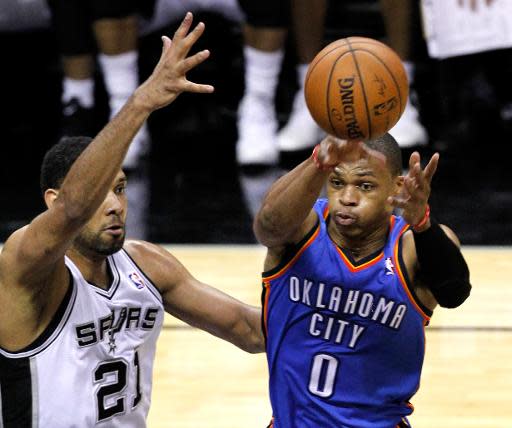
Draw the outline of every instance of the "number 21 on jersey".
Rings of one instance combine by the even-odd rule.
[[[96,405],[98,422],[112,417],[116,415],[125,413],[126,407],[126,395],[125,390],[128,384],[129,363],[123,358],[116,359],[105,361],[99,364],[94,371],[93,376],[94,383],[100,385],[96,392]],[[142,397],[140,389],[140,370],[138,352],[135,352],[133,363],[136,373],[135,379],[136,387],[136,394],[131,404],[131,408],[135,408],[140,401]]]

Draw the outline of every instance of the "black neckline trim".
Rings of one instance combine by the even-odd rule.
[[[351,253],[348,249],[342,247],[336,243],[334,239],[330,235],[328,226],[330,219],[330,214],[326,219],[326,228],[327,234],[332,242],[344,255],[350,262],[354,267],[359,267],[364,264],[369,262],[379,257],[383,252],[385,245],[381,248],[375,251],[369,255],[364,257],[361,259],[356,261]],[[391,229],[389,226],[386,238],[386,244],[390,235]]]
[[[350,262],[354,267],[359,267],[364,264],[376,259],[377,258],[382,254],[383,250],[384,247],[359,260],[356,261],[353,257],[350,251],[340,246],[333,241],[333,242],[344,255]]]
[[[268,277],[274,275],[286,266],[313,235],[320,226],[320,221],[319,218],[312,228],[298,243],[294,244],[287,245],[284,252],[283,256],[279,264],[275,267],[269,270],[262,273],[262,277]]]
[[[115,279],[112,268],[110,257],[107,257],[107,274],[109,278],[109,284],[107,288],[106,289],[102,287],[91,281],[85,281],[89,284],[94,287],[98,289],[98,291],[105,293],[110,293],[114,285]]]

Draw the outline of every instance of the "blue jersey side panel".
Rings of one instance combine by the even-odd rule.
[[[318,228],[288,265],[278,272],[263,275],[268,364],[270,377],[270,396],[275,420],[274,428],[394,428],[401,419],[413,412],[408,401],[418,388],[424,355],[424,327],[429,318],[410,297],[399,261],[399,238],[408,226],[401,217],[391,217],[388,239],[381,253],[370,259],[356,264],[330,239],[323,214],[328,202],[320,199],[315,206],[320,219]]]

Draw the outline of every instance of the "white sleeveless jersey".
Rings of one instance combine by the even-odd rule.
[[[153,365],[157,340],[162,326],[164,314],[162,299],[157,289],[136,265],[125,251],[121,251],[107,258],[112,280],[108,292],[87,282],[70,259],[66,258],[66,264],[72,276],[72,283],[54,318],[44,333],[26,349],[13,353],[0,349],[0,428],[33,428],[144,427],[150,404]]]

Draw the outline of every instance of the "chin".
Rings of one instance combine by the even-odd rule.
[[[101,244],[96,246],[95,251],[96,253],[104,256],[108,256],[113,254],[121,250],[124,244],[125,239],[124,235],[120,237],[114,241],[109,243],[105,242],[101,243]]]
[[[362,233],[362,229],[356,224],[354,224],[349,226],[337,225],[339,232],[345,236],[352,238],[356,238],[360,236]]]

